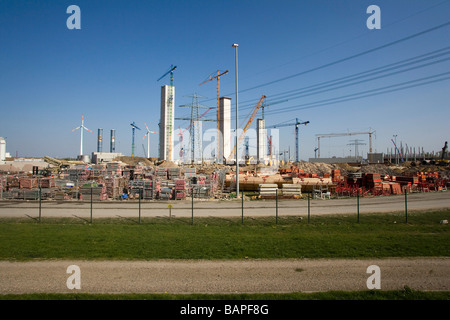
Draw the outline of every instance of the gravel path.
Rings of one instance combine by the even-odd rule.
[[[172,260],[152,261],[78,261],[62,260],[23,262],[14,262],[0,261],[0,294],[16,293],[67,293],[71,292],[94,293],[168,293],[172,294],[195,293],[248,293],[271,292],[275,293],[294,292],[312,292],[334,290],[368,290],[366,281],[372,274],[366,272],[370,265],[380,266],[381,290],[403,289],[405,285],[417,290],[450,290],[450,258],[392,258],[390,259],[366,259],[362,260],[332,259],[253,260],[225,261]],[[70,265],[79,265],[81,289],[68,290],[67,279],[72,275],[66,271]]]

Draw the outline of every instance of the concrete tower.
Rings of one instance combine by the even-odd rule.
[[[217,152],[217,158],[219,163],[223,163],[225,157],[225,159],[230,155],[231,151],[231,98],[225,97],[220,97],[220,120],[219,127],[220,133],[218,138],[220,148]]]
[[[173,161],[174,135],[174,119],[175,89],[173,86],[165,85],[161,87],[161,103],[160,126],[160,160]]]
[[[266,154],[265,147],[265,135],[266,137],[265,120],[263,119],[257,119],[257,161],[260,162],[264,162]]]

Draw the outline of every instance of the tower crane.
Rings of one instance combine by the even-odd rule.
[[[131,156],[134,157],[135,143],[135,129],[141,130],[140,128],[136,126],[135,122],[134,122],[130,124],[132,128],[132,152]]]
[[[230,71],[227,70],[221,73],[221,71],[217,69],[217,75],[213,77],[212,78],[212,73],[210,76],[207,80],[199,84],[200,85],[204,84],[215,79],[217,79],[217,87],[216,85],[217,93],[217,113],[216,111],[217,117],[217,137],[221,137],[220,130],[220,77],[226,74]],[[220,139],[217,139],[217,150],[221,150],[220,145]],[[224,155],[218,155],[217,159],[221,159]]]
[[[263,102],[266,97],[265,95],[262,95],[260,99],[254,109],[252,115],[251,115],[238,140],[228,158],[229,161],[236,153],[236,151],[250,126],[256,115]],[[238,160],[240,159],[236,159],[236,163],[238,163]]]
[[[170,74],[170,80],[169,93],[167,113],[167,117],[170,121],[166,121],[166,124],[164,130],[166,133],[166,146],[168,147],[167,158],[168,160],[172,159],[172,134],[173,130],[172,125],[172,121],[174,109],[173,85],[173,75],[174,71],[177,67],[178,66],[171,65],[168,71],[161,76],[157,81],[159,81],[169,74]],[[161,131],[160,129],[160,133],[161,135]]]
[[[340,133],[320,134],[316,134],[316,135],[318,142],[317,148],[318,152],[318,158],[320,158],[320,138],[326,137],[330,138],[331,137],[337,137],[355,135],[361,135],[368,134],[369,136],[369,153],[372,153],[372,134],[376,133],[374,132],[376,131],[370,131],[370,130],[367,132],[354,132]]]
[[[288,126],[295,126],[295,132],[296,138],[295,136],[296,148],[296,162],[300,161],[299,160],[299,141],[298,137],[299,131],[299,125],[306,125],[310,123],[310,121],[308,121],[300,122],[298,118],[295,119],[297,120],[293,123],[286,123],[269,126],[265,127],[268,128],[274,128]]]

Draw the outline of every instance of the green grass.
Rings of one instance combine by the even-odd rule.
[[[108,259],[131,260],[178,259],[246,259],[319,258],[367,258],[433,256],[449,256],[450,230],[448,225],[439,224],[440,220],[449,219],[450,209],[440,211],[410,212],[406,224],[402,213],[382,214],[365,214],[360,216],[360,223],[356,223],[356,215],[338,216],[313,216],[309,224],[306,218],[294,217],[279,217],[277,224],[275,218],[245,218],[243,225],[240,218],[195,218],[192,226],[190,218],[145,218],[138,224],[136,219],[94,219],[92,224],[82,220],[73,218],[45,218],[39,223],[29,218],[17,219],[0,219],[0,260],[14,260],[23,261],[35,259]]]

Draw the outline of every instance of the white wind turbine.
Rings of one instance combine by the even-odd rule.
[[[145,122],[144,125],[145,123],[145,127],[147,131],[143,138],[144,140],[146,136],[148,141],[147,145],[148,143],[147,150],[147,158],[150,158],[150,135],[148,134],[152,133],[156,133],[158,132],[150,131],[148,127]]]
[[[80,126],[72,130],[72,132],[77,131],[75,130],[82,129],[80,130],[81,134],[80,149],[80,155],[83,155],[83,129],[88,131],[92,133],[92,131],[85,127],[84,124],[84,117],[82,114],[82,121]]]

